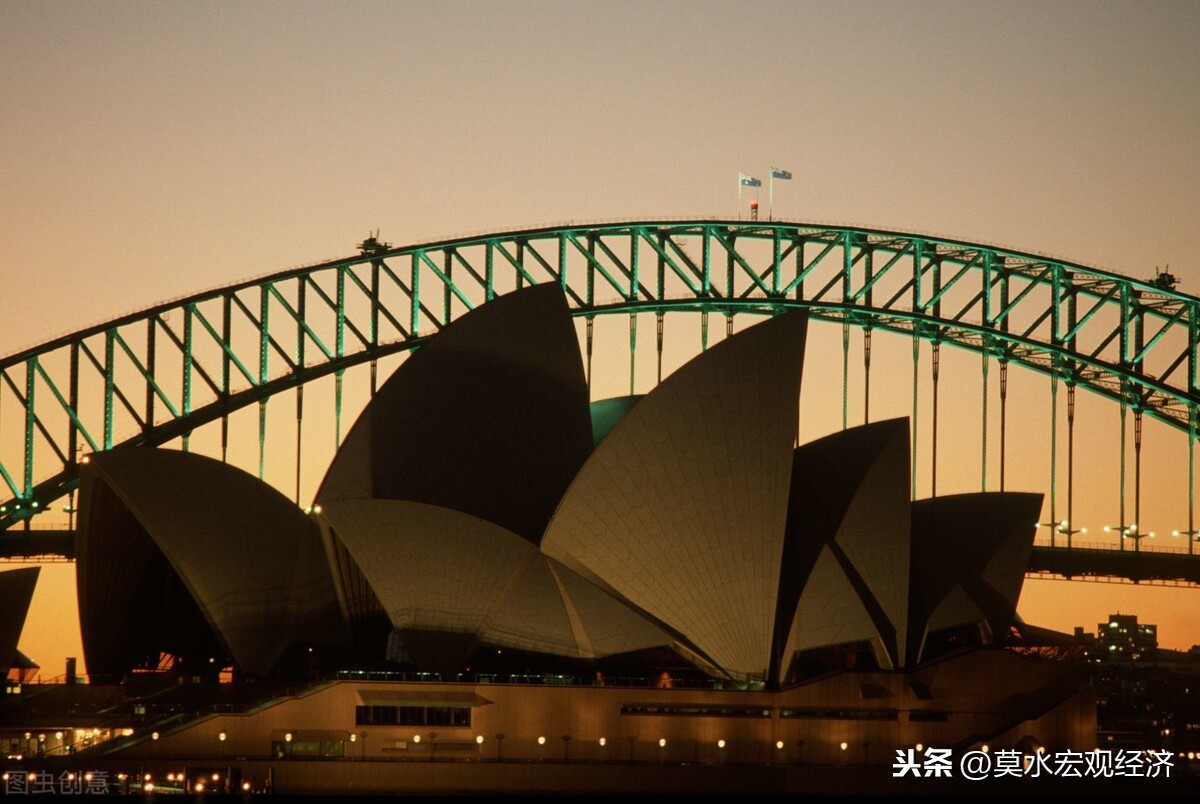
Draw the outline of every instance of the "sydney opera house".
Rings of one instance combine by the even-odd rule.
[[[467,760],[453,784],[500,790],[495,771],[508,765],[522,789],[606,789],[622,778],[596,766],[690,766],[706,773],[767,765],[786,775],[756,782],[793,790],[786,768],[890,767],[897,750],[921,744],[953,748],[1051,745],[1058,749],[1095,747],[1095,707],[1067,669],[1002,649],[1011,630],[1042,498],[1037,494],[985,493],[910,500],[908,421],[882,421],[798,445],[798,403],[808,319],[800,311],[771,317],[708,349],[644,395],[591,401],[572,319],[562,292],[553,285],[521,289],[471,311],[428,340],[382,385],[341,446],[307,511],[241,470],[198,455],[162,449],[119,449],[90,456],[81,479],[77,575],[85,659],[93,679],[152,675],[197,688],[219,678],[265,690],[301,686],[235,711],[156,720],[153,704],[133,717],[133,733],[111,743],[107,756],[151,758],[160,763],[218,757],[256,781],[270,773],[278,790],[394,789],[411,760]],[[417,786],[435,790],[443,783],[427,768]],[[469,776],[493,768],[486,783]]]

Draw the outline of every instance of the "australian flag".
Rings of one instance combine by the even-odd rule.
[[[739,185],[745,187],[761,187],[762,183],[760,179],[744,174],[739,174]]]
[[[788,180],[792,180],[792,173],[789,171],[772,167],[771,172],[771,176],[773,179]]]

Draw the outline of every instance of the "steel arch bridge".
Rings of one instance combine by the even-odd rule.
[[[635,351],[638,314],[655,315],[660,378],[664,316],[681,312],[700,313],[704,345],[710,316],[723,317],[730,332],[735,314],[768,315],[796,307],[843,326],[843,425],[847,420],[848,331],[864,332],[865,418],[869,418],[871,332],[897,332],[913,338],[913,441],[917,434],[917,369],[922,341],[932,344],[933,416],[933,489],[936,494],[938,363],[942,343],[980,353],[984,381],[993,362],[1000,375],[1000,479],[1004,483],[1006,377],[1010,364],[1050,376],[1055,409],[1060,383],[1067,396],[1069,457],[1073,448],[1075,390],[1081,387],[1121,407],[1121,551],[1128,535],[1136,553],[1142,533],[1125,523],[1125,413],[1134,420],[1135,512],[1140,503],[1141,422],[1146,415],[1164,422],[1188,439],[1188,554],[1194,553],[1194,450],[1200,406],[1200,299],[1176,291],[1167,283],[1140,280],[1045,256],[929,235],[804,222],[689,219],[579,223],[467,236],[395,248],[369,239],[359,255],[298,268],[177,299],[63,336],[0,359],[0,399],[16,400],[0,408],[0,481],[0,543],[77,486],[80,454],[125,445],[162,445],[220,420],[223,458],[230,412],[259,405],[259,462],[262,475],[268,397],[295,388],[299,417],[305,383],[333,374],[339,438],[343,372],[370,363],[373,391],[377,359],[414,348],[446,322],[502,293],[529,284],[552,282],[561,285],[576,316],[585,319],[589,382],[595,317],[618,314],[630,316],[630,349]],[[1054,468],[1051,472],[1051,537],[1072,544],[1071,482],[1068,478],[1068,519],[1056,524]],[[987,477],[985,392],[983,486]]]

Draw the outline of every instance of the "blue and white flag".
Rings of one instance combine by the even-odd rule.
[[[739,185],[746,187],[761,187],[762,183],[760,179],[744,174],[739,174]]]
[[[792,173],[789,171],[772,167],[771,170],[771,176],[773,179],[790,180],[792,179]]]

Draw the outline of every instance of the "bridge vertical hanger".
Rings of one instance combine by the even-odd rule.
[[[726,249],[726,280],[725,293],[727,299],[735,299],[735,251],[737,240],[737,234],[731,230],[728,234],[728,245]]]
[[[379,345],[380,275],[380,260],[372,260],[370,277],[371,287],[370,321],[370,341],[373,349]],[[376,395],[377,387],[377,361],[374,357],[369,360],[369,387],[371,399]],[[487,252],[487,264],[488,272],[487,291],[490,299],[491,287],[491,249],[489,244]]]
[[[938,430],[939,393],[940,359],[940,341],[934,339],[932,346],[931,374],[932,378],[932,415],[931,438],[931,497],[937,497]]]
[[[864,378],[864,424],[870,424],[870,385],[871,363],[872,339],[872,330],[869,326],[864,329],[863,336]]]
[[[25,398],[26,410],[24,436],[25,466],[23,489],[24,497],[33,505],[34,487],[33,467],[34,463],[34,432],[37,420],[35,402],[37,356],[32,356],[25,363]],[[111,371],[105,370],[105,449],[109,448],[111,439],[112,399]],[[111,350],[111,340],[106,334],[106,350]],[[110,366],[112,360],[108,360],[105,367]],[[29,519],[25,518],[27,529]]]
[[[1127,528],[1125,517],[1126,483],[1126,453],[1127,431],[1126,425],[1127,413],[1127,402],[1124,385],[1122,385],[1119,409],[1120,423],[1119,435],[1120,439],[1119,466],[1119,549],[1124,551]]]
[[[918,436],[919,408],[919,364],[921,327],[920,322],[914,322],[912,331],[913,337],[913,373],[912,414],[910,423],[911,431],[911,496],[914,501],[917,497],[918,458],[919,448]],[[913,259],[912,299],[911,310],[922,311],[921,282],[924,270],[923,260],[924,242],[919,239],[912,239],[911,244]]]
[[[848,429],[848,382],[849,360],[849,344],[850,338],[849,323],[843,318],[842,331],[843,360],[842,370],[842,431]]]
[[[79,406],[78,369],[78,344],[73,344],[69,351],[69,377],[68,396],[70,409],[76,411]],[[68,453],[72,461],[71,470],[78,475],[79,454],[82,450],[82,445],[78,445],[79,426],[72,426],[69,433]],[[74,531],[74,520],[76,511],[75,500],[75,488],[72,486],[68,503],[70,508],[69,523],[69,529]],[[155,327],[156,317],[151,317],[148,322],[151,335],[149,343],[151,355],[153,351],[153,334]],[[155,360],[151,357],[147,360],[148,370],[153,373],[155,366]],[[0,388],[0,398],[2,398],[2,388]],[[84,433],[86,439],[88,434]]]
[[[269,295],[271,287],[271,283],[264,283],[261,288],[260,307],[259,377],[259,385],[265,385],[269,377]],[[259,401],[259,424],[258,435],[259,459],[258,478],[263,481],[265,474],[265,450],[267,415],[267,396]]]
[[[727,299],[735,299],[735,284],[734,279],[735,263],[734,250],[736,246],[737,234],[731,230],[728,234],[728,246],[726,250],[726,279],[725,294]],[[725,312],[726,320],[725,335],[726,339],[733,336],[733,324],[734,308],[727,308]],[[757,202],[754,203],[755,219],[757,216]]]
[[[1188,551],[1189,555],[1193,554],[1197,534],[1195,529],[1194,514],[1195,490],[1195,445],[1197,434],[1197,406],[1193,403],[1189,408],[1188,459]]]
[[[636,346],[637,336],[637,318],[636,313],[631,312],[629,315],[630,329],[630,336],[629,340],[630,348],[630,357],[629,364],[630,368],[629,385],[629,393],[632,397],[635,393]]]
[[[1134,516],[1135,522],[1133,535],[1135,552],[1140,551],[1140,543],[1142,536],[1140,510],[1142,433],[1143,412],[1139,404],[1134,410],[1134,437],[1135,475]]]
[[[298,506],[300,501],[302,474],[302,457],[303,453],[302,446],[303,397],[303,385],[298,385],[296,397],[296,445],[295,468],[295,501]]]
[[[594,332],[594,316],[588,315],[585,320],[586,344],[586,381],[589,388],[589,398],[593,397],[592,390],[592,367]]]
[[[1136,534],[1140,523],[1135,522],[1128,526],[1125,519],[1127,444],[1127,433],[1126,428],[1127,408],[1130,395],[1126,381],[1123,377],[1120,384],[1120,416],[1121,420],[1120,475],[1120,510],[1121,514],[1120,529],[1121,548],[1123,551],[1127,534]],[[1130,341],[1130,325],[1132,313],[1131,286],[1127,283],[1116,283],[1119,294],[1119,364],[1124,367],[1132,366],[1132,345]],[[1138,547],[1136,535],[1134,542],[1135,551]]]
[[[30,511],[35,506],[33,469],[34,463],[34,430],[36,423],[35,392],[35,367],[38,358],[34,356],[25,361],[25,407],[24,452],[25,470],[23,480],[23,502],[30,506]],[[106,436],[109,431],[107,424],[111,417],[110,404],[105,410]],[[24,518],[23,526],[25,530],[29,530],[33,512]],[[106,388],[106,397],[110,396]]]
[[[258,476],[260,480],[264,480],[265,470],[265,448],[267,416],[267,402],[265,398],[259,402],[259,422],[258,441],[259,449]]]
[[[661,304],[666,299],[666,289],[665,285],[666,271],[666,262],[662,251],[657,252],[656,267],[656,301]],[[632,234],[632,249],[639,241],[639,237],[637,233]],[[658,313],[660,323],[659,326],[661,331],[664,312],[660,309]],[[661,383],[661,348],[660,350],[659,380]]]
[[[231,358],[228,349],[223,349],[221,359],[220,390],[227,404],[230,392],[230,378]],[[227,296],[223,298],[222,315],[222,329],[224,342],[232,346],[232,322],[231,318],[232,296]],[[221,418],[221,459],[223,463],[227,462],[228,438],[229,430],[228,411],[223,411]]]
[[[1188,336],[1187,379],[1188,389],[1193,399],[1188,405],[1188,547],[1189,555],[1193,554],[1198,534],[1196,528],[1194,518],[1195,488],[1195,447],[1198,425],[1198,406],[1194,400],[1200,389],[1200,319],[1200,304],[1190,303],[1188,307]]]
[[[1008,367],[1008,361],[1006,357],[1002,357],[999,361],[1000,376],[999,382],[1000,420],[999,490],[1003,492],[1006,488],[1006,455],[1007,413]]]
[[[105,332],[104,349],[105,353],[104,374],[104,445],[106,450],[113,446],[115,373],[114,356],[115,334],[114,330],[110,329]],[[35,372],[36,358],[32,358],[27,365],[27,396],[30,410],[34,409]],[[28,442],[32,447],[32,430],[28,430]]]
[[[1057,404],[1059,379],[1057,366],[1053,366],[1051,377],[1051,427],[1050,450],[1050,513],[1048,526],[1050,530],[1050,547],[1056,546],[1056,536],[1059,526],[1056,513],[1057,485]]]
[[[346,270],[345,266],[339,266],[336,279],[336,300],[337,310],[336,317],[335,354],[339,361],[345,356],[345,286]],[[344,370],[340,369],[335,372],[334,383],[334,423],[335,451],[341,446],[341,418],[342,410]]]
[[[1134,544],[1135,552],[1140,551],[1140,542],[1144,535],[1153,535],[1153,532],[1143,533],[1140,512],[1141,486],[1141,463],[1143,416],[1145,400],[1141,393],[1130,388],[1131,395],[1134,400],[1134,479],[1135,483],[1134,496]],[[1145,321],[1146,307],[1141,300],[1141,293],[1127,285],[1122,292],[1122,297],[1130,297],[1130,322],[1133,328],[1132,338],[1135,355],[1129,364],[1137,372],[1142,373],[1145,342]],[[1122,363],[1125,364],[1126,360],[1123,354]],[[1129,338],[1122,338],[1127,342]]]
[[[306,314],[306,289],[307,285],[304,277],[299,277],[297,287],[296,348],[295,353],[296,357],[295,370],[301,371],[305,364],[305,333],[303,324]],[[295,467],[295,493],[294,502],[299,506],[301,501],[300,496],[302,476],[302,431],[303,409],[303,383],[296,386],[296,444]]]
[[[780,296],[781,290],[781,278],[782,270],[781,259],[782,250],[781,231],[777,226],[772,229],[772,261],[770,269],[772,282],[771,287],[771,298],[776,300]],[[780,308],[776,308],[778,312]]]
[[[154,327],[152,317],[147,322],[146,361],[143,374],[146,385],[144,411],[142,426],[142,433],[144,437],[149,435],[155,423],[155,390],[153,381],[150,379],[154,374],[155,356]],[[75,431],[73,427],[68,431],[69,440],[68,451],[73,450],[74,436]],[[228,336],[225,343],[229,343]]]
[[[868,323],[864,324],[863,331],[864,389],[864,424],[870,424],[870,387],[872,336],[872,329],[867,318]],[[865,292],[858,293],[862,304],[869,308],[874,306],[873,288],[875,279],[873,260],[874,248],[864,239],[863,251],[864,279]]]
[[[664,338],[664,315],[660,310],[656,314],[657,362],[657,383],[662,383],[663,348]]]
[[[988,404],[988,379],[990,358],[989,353],[990,341],[985,338],[981,355],[981,379],[982,383],[981,404],[981,492],[986,492],[987,488]]]
[[[517,264],[523,269],[517,272],[515,279],[515,289],[519,290],[523,288],[525,283],[524,279],[525,257],[525,252],[526,248],[524,239],[517,239],[515,246]],[[589,247],[594,253],[594,240],[589,238]]]
[[[843,349],[842,382],[842,431],[848,430],[848,389],[850,333],[849,312],[845,311],[842,317],[842,345]],[[841,277],[842,303],[849,304],[852,300],[852,241],[849,231],[844,231],[839,238],[842,248],[842,260]]]
[[[932,343],[932,405],[931,450],[931,497],[937,497],[938,428],[941,329],[935,330],[935,337]],[[931,298],[934,318],[941,318],[941,300],[943,293],[942,277],[941,273],[942,261],[935,245],[931,260],[934,296]]]
[[[1067,547],[1071,549],[1073,534],[1082,532],[1075,527],[1075,521],[1073,517],[1073,481],[1074,447],[1075,399],[1076,386],[1072,380],[1067,382],[1067,425],[1068,429],[1067,466],[1067,512],[1066,525]]]
[[[443,273],[445,277],[443,284],[443,316],[442,327],[448,325],[452,319],[452,311],[451,307],[453,280],[453,272],[452,251],[446,250],[443,256]]]
[[[185,419],[191,413],[193,364],[194,358],[192,350],[194,304],[186,304],[183,311],[182,380],[182,398],[181,403],[182,414]],[[189,432],[185,430],[182,436],[182,451],[188,451]]]
[[[916,328],[914,328],[913,339],[913,373],[912,414],[910,423],[911,431],[911,497],[915,500],[917,496],[918,419],[919,364],[920,348],[920,337]]]

